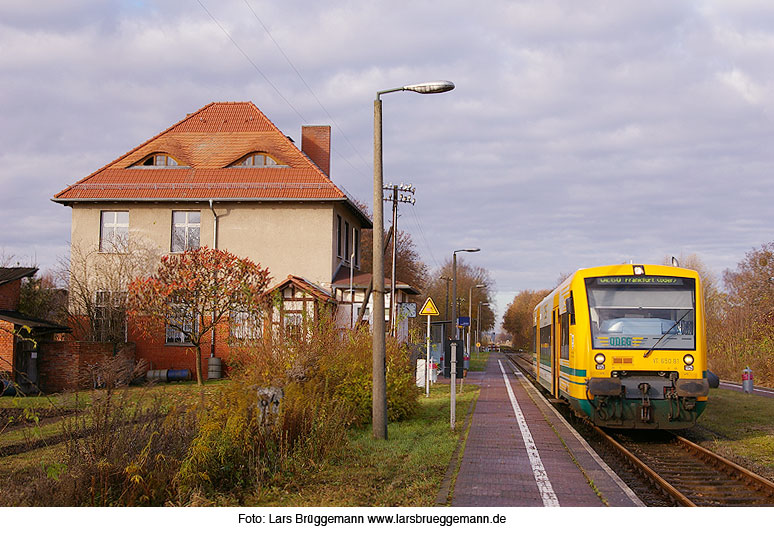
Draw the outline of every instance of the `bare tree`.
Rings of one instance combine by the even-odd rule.
[[[80,340],[122,343],[127,340],[127,289],[130,283],[138,277],[150,274],[158,264],[159,252],[141,243],[114,248],[115,252],[106,253],[95,250],[87,250],[75,244],[71,249],[71,258],[61,259],[58,274],[60,283],[67,287],[68,293],[67,319],[75,338]]]

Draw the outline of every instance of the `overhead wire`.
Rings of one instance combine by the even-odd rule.
[[[368,165],[346,134],[317,96],[314,91],[280,45],[274,38],[270,31],[248,1],[244,0],[244,2],[250,10],[255,18],[259,23],[281,54],[288,64],[296,74],[301,81],[323,111],[331,121],[339,132],[355,153],[360,159],[363,164],[367,167]]]
[[[314,91],[274,37],[248,1],[244,0],[244,2],[280,53],[333,124],[364,165],[368,165],[360,153],[327,109],[322,103]],[[277,94],[303,122],[309,122],[306,118],[290,101],[260,68],[207,8],[201,0],[196,1],[235,47]],[[441,267],[434,254],[422,227],[423,225],[413,205],[410,211],[414,219],[415,226],[428,254],[437,268]],[[338,151],[334,149],[334,152],[356,172],[360,174],[364,173],[363,169],[358,169],[352,162]]]
[[[206,7],[201,0],[197,0],[198,3],[233,44],[245,58],[270,86],[285,102],[302,120],[304,122],[308,122],[301,112],[296,108],[272,82],[268,77],[239,45],[229,33]]]
[[[415,225],[418,231],[420,238],[424,244],[426,250],[430,256],[437,269],[441,270],[441,264],[437,260],[433,253],[432,249],[423,229],[423,225],[421,221],[418,213],[414,205],[411,205],[411,209],[409,211],[414,218]]]

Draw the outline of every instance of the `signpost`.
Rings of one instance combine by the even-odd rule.
[[[426,358],[425,384],[426,388],[426,397],[429,397],[430,376],[431,370],[430,345],[431,343],[431,316],[438,316],[439,312],[434,302],[431,297],[428,297],[421,310],[418,315],[427,315]]]

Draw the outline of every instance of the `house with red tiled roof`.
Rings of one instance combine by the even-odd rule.
[[[55,195],[53,201],[72,208],[71,248],[88,254],[93,268],[99,269],[100,257],[144,251],[156,257],[204,246],[222,249],[257,262],[269,270],[274,282],[289,280],[295,296],[299,287],[325,301],[333,298],[333,280],[339,269],[360,265],[360,232],[372,226],[371,221],[330,177],[330,152],[331,134],[329,126],[302,126],[300,148],[283,133],[251,102],[216,102],[205,106]],[[178,336],[162,330],[152,343],[133,338],[130,327],[126,339],[137,342],[137,354],[158,368],[178,368],[190,366]],[[214,355],[225,351],[226,338],[215,341]]]

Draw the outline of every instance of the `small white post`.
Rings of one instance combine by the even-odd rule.
[[[450,422],[451,430],[455,430],[456,416],[456,372],[457,350],[457,343],[451,343],[451,389],[450,412]]]
[[[431,370],[430,355],[431,357],[430,351],[431,321],[431,317],[429,314],[427,317],[427,327],[426,350],[426,397],[430,397],[430,374]]]

